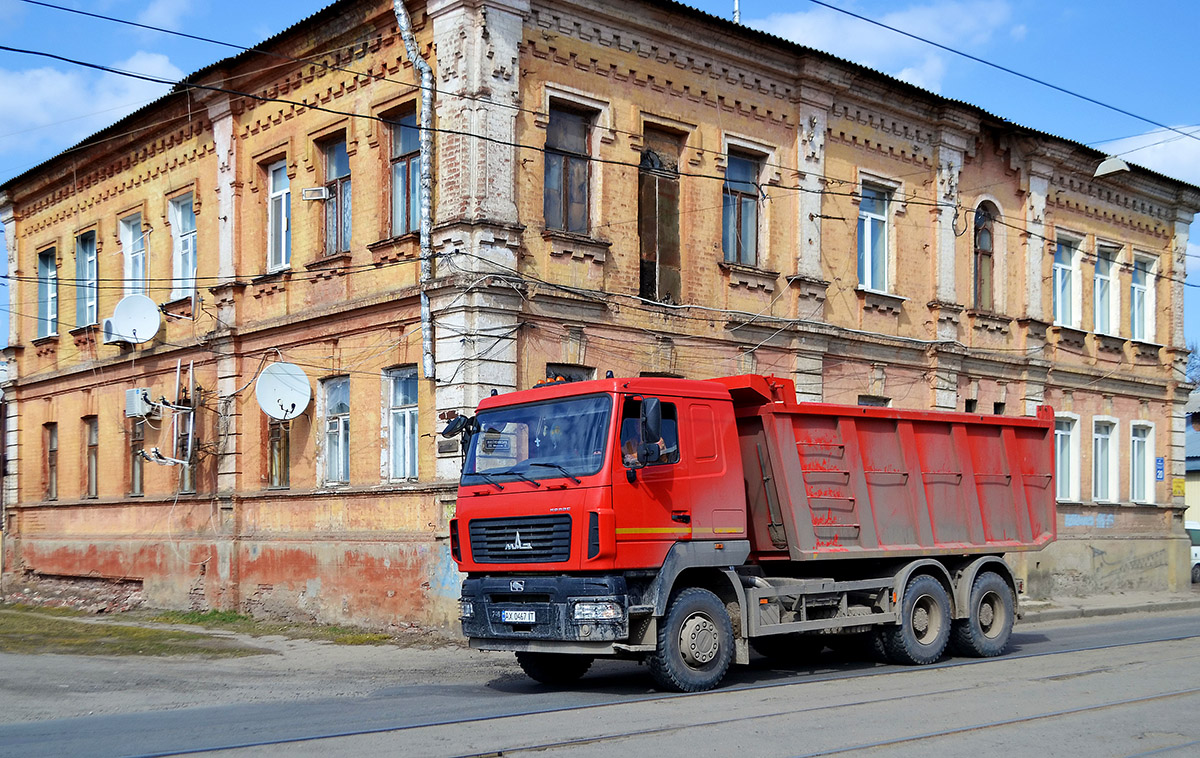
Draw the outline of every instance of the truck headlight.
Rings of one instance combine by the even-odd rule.
[[[473,618],[473,603],[470,601],[460,601],[461,618],[467,619],[468,618]]]
[[[623,617],[623,609],[621,605],[615,602],[606,601],[602,602],[577,602],[574,606],[573,616],[574,620],[615,620]]]

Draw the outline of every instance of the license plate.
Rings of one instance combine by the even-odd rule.
[[[536,618],[535,611],[504,610],[502,613],[502,621],[506,623],[534,623]]]

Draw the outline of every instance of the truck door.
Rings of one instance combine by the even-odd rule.
[[[612,485],[618,555],[624,560],[659,560],[676,540],[690,539],[692,533],[689,482],[686,473],[686,434],[681,434],[679,405],[669,399],[662,400],[662,439],[658,441],[660,449],[660,460],[638,469],[628,468],[625,462],[635,460],[637,446],[641,441],[640,398],[630,397],[623,400],[618,439],[619,451],[613,457]]]

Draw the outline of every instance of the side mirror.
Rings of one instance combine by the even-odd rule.
[[[637,455],[637,460],[640,466],[656,463],[659,461],[661,451],[658,442],[644,442],[638,446]]]
[[[451,420],[441,432],[441,435],[446,438],[452,438],[459,435],[470,423],[470,417],[460,415]]]
[[[643,399],[640,412],[641,438],[644,443],[654,443],[656,450],[658,440],[662,438],[661,431],[662,412],[660,399],[651,397]]]

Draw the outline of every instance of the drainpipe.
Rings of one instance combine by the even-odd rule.
[[[432,69],[419,53],[410,18],[403,0],[394,0],[393,5],[398,27],[412,65],[420,75],[421,100],[419,137],[420,159],[420,211],[419,234],[420,262],[420,311],[424,378],[435,380],[435,364],[431,314],[427,288],[432,276],[431,258],[432,254],[432,157],[433,97],[434,87]]]

